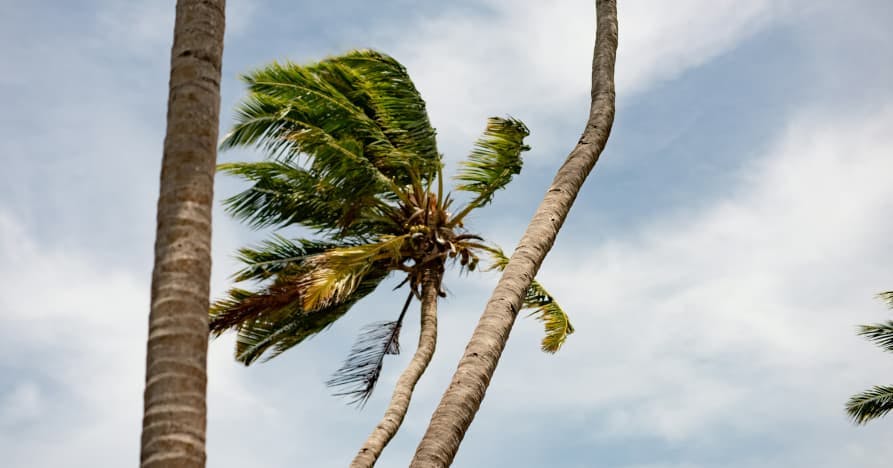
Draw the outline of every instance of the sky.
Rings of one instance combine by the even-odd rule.
[[[842,412],[847,397],[872,385],[893,383],[893,358],[855,335],[855,326],[891,317],[874,294],[893,288],[893,29],[893,4],[886,0],[678,0],[622,0],[620,4],[616,118],[611,138],[538,276],[570,314],[577,331],[555,356],[540,352],[541,324],[520,316],[483,404],[452,466],[653,468],[750,467],[886,467],[893,456],[893,418],[857,427]],[[0,450],[6,468],[132,466],[138,461],[155,214],[166,108],[174,1],[120,2],[109,0],[0,2],[0,94],[6,110],[0,118],[0,374]],[[310,62],[355,48],[376,47],[404,63],[426,101],[449,170],[465,157],[488,116],[513,115],[531,129],[523,173],[468,225],[510,250],[519,238],[558,167],[578,139],[587,114],[594,17],[593,1],[463,0],[447,3],[402,0],[308,2],[228,0],[222,90],[221,131],[232,125],[232,109],[245,90],[237,75],[274,60]],[[419,325],[411,320],[402,331],[404,354],[387,360],[382,380],[364,410],[348,406],[325,386],[364,324],[396,316],[403,299],[383,287],[327,331],[268,363],[245,367],[233,361],[231,335],[212,341],[209,359],[208,467],[346,466],[385,409],[393,384],[411,355]],[[440,334],[435,358],[416,389],[407,420],[376,466],[406,467],[498,277],[483,273],[445,279],[450,295],[440,304]],[[215,189],[212,292],[216,298],[231,285],[234,251],[271,233],[252,231],[227,216],[218,201],[243,187],[238,180],[220,176]],[[259,159],[255,151],[221,152],[220,162]]]

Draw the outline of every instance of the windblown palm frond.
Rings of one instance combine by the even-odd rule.
[[[534,279],[531,283],[526,292],[523,305],[524,308],[533,309],[530,315],[543,322],[546,334],[542,341],[541,347],[544,352],[553,353],[557,352],[564,343],[569,335],[575,331],[566,313],[542,285]],[[500,248],[491,248],[487,250],[492,254],[493,263],[490,269],[495,269],[502,272],[508,264],[509,259]]]
[[[300,239],[293,241],[274,233],[273,238],[265,241],[255,247],[247,247],[239,249],[236,258],[246,266],[233,275],[233,281],[240,282],[250,280],[262,281],[287,271],[297,272],[297,269],[303,266],[309,257],[339,247],[348,247],[352,244],[315,241],[304,239]]]
[[[313,158],[314,167],[323,172],[345,170],[344,163],[349,163],[357,175],[364,170],[372,173],[376,181],[392,181],[401,186],[410,180],[409,168],[420,171],[422,177],[430,177],[441,165],[434,138],[435,133],[429,122],[423,101],[403,66],[387,55],[368,50],[360,50],[305,66],[274,63],[242,77],[249,87],[249,96],[240,104],[237,114],[238,123],[224,140],[222,147],[257,145],[276,158],[291,159],[302,153]]]
[[[352,348],[350,354],[342,366],[326,383],[329,387],[343,387],[347,389],[335,394],[335,396],[347,396],[351,398],[350,403],[362,407],[371,395],[380,376],[385,355],[395,355],[400,353],[399,337],[404,317],[413,297],[411,291],[406,300],[403,308],[397,320],[373,323],[364,327]]]
[[[425,103],[410,78],[404,66],[386,54],[367,49],[353,51],[345,55],[331,58],[320,63],[316,68],[318,75],[349,97],[352,101],[373,119],[386,136],[390,146],[379,154],[382,166],[389,168],[400,168],[417,172],[423,181],[431,177],[442,166],[441,159],[436,146],[435,132],[430,124]]]
[[[847,412],[856,424],[864,424],[874,419],[884,416],[893,409],[893,386],[875,386],[872,389],[865,391],[850,398],[846,405]]]
[[[566,313],[550,294],[545,290],[539,282],[533,280],[527,290],[524,301],[524,307],[534,309],[531,315],[544,324],[545,334],[541,346],[542,350],[549,353],[556,353],[565,342],[568,336],[574,333],[574,329]]]
[[[381,216],[381,204],[375,193],[364,192],[362,187],[336,185],[302,168],[278,161],[263,161],[259,162],[220,164],[219,169],[224,172],[241,177],[253,183],[250,188],[223,201],[226,210],[235,217],[243,220],[254,228],[273,226],[282,227],[294,224],[299,224],[319,232],[332,232],[340,236],[361,236],[387,229],[393,230],[394,226],[382,226],[383,221],[386,225],[389,221]]]
[[[273,281],[256,291],[235,288],[230,290],[227,297],[213,303],[210,312],[210,331],[217,335],[228,329],[236,328],[251,341],[259,333],[264,335],[276,333],[314,330],[320,322],[320,317],[338,316],[345,311],[340,309],[340,305],[352,303],[356,298],[357,291],[370,288],[370,277],[376,285],[391,269],[391,265],[400,260],[400,249],[406,237],[387,237],[378,243],[360,244],[341,244],[303,240],[289,241],[279,235],[255,248],[244,248],[239,251],[240,258],[246,266],[235,277],[240,280]],[[321,323],[330,323],[328,319],[323,319]]]
[[[878,294],[878,298],[885,302],[889,308],[893,309],[893,291],[887,291],[882,293]]]
[[[256,146],[265,151],[270,158],[287,162],[296,161],[301,154],[309,156],[309,169],[316,174],[331,179],[332,183],[346,182],[361,183],[360,187],[371,187],[383,192],[388,186],[391,180],[365,156],[365,148],[362,141],[362,131],[350,115],[332,115],[337,109],[312,108],[314,100],[298,99],[285,100],[279,97],[251,91],[237,109],[237,123],[221,144],[222,150],[239,146]],[[366,127],[380,131],[370,122]],[[352,111],[362,113],[355,107]]]
[[[329,306],[343,301],[352,294],[366,275],[374,269],[389,269],[401,261],[401,250],[409,235],[402,236],[384,236],[379,242],[335,248],[308,258],[306,264],[308,269],[307,274],[301,276],[297,281],[303,291],[302,306],[306,311]]]
[[[522,142],[529,133],[529,129],[517,119],[492,117],[488,121],[484,134],[476,143],[468,159],[464,161],[455,179],[460,183],[456,189],[476,193],[477,197],[456,217],[460,219],[470,210],[488,204],[497,190],[504,188],[521,169],[523,162],[520,154],[530,148]]]
[[[855,395],[846,403],[846,411],[856,424],[864,424],[871,420],[884,416],[893,409],[893,386],[876,386],[871,389]],[[893,321],[869,325],[861,325],[857,333],[887,351],[893,352]],[[889,307],[893,309],[893,291],[879,293],[878,298],[886,302]]]
[[[334,302],[327,306],[310,311],[301,308],[300,298],[296,298],[290,303],[284,298],[285,307],[278,309],[274,307],[267,309],[261,314],[250,319],[241,321],[237,326],[236,359],[248,366],[266,353],[265,361],[271,359],[308,338],[324,330],[347,312],[355,303],[375,290],[380,283],[387,275],[386,270],[374,270],[361,280],[352,293],[341,302]]]
[[[858,334],[864,337],[889,352],[893,352],[893,321],[888,321],[886,322],[869,325],[863,325],[859,327]]]

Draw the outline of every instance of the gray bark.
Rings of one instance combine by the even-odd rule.
[[[592,82],[590,114],[583,135],[558,172],[510,260],[476,327],[452,380],[433,416],[425,434],[410,465],[414,468],[446,467],[451,464],[466,432],[480,406],[505,346],[525,293],[551,247],[582,185],[596,163],[608,139],[613,122],[615,109],[614,69],[618,36],[616,0],[596,0],[597,30],[592,71]]]
[[[223,46],[225,0],[178,0],[171,60],[167,122],[158,203],[154,269],[152,278],[140,467],[191,468],[205,467],[205,450],[208,323],[210,276],[211,215],[219,120],[221,67]]]

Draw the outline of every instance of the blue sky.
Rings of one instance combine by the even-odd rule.
[[[890,419],[854,428],[841,409],[849,394],[893,380],[893,359],[854,335],[854,326],[890,317],[872,294],[893,288],[893,85],[893,4],[885,0],[850,1],[625,0],[621,2],[617,121],[607,150],[580,196],[538,278],[562,301],[578,330],[554,357],[539,352],[540,324],[520,319],[480,412],[453,466],[656,468],[738,467],[883,467],[893,456]],[[0,186],[0,445],[5,466],[125,466],[137,461],[149,288],[174,2],[38,1],[0,4],[0,93],[8,110],[0,116],[0,150],[5,168]],[[358,1],[305,2],[230,0],[224,61],[222,129],[230,125],[233,106],[243,92],[237,74],[275,59],[307,62],[356,47],[376,47],[404,62],[427,101],[448,165],[462,160],[489,115],[516,115],[532,128],[525,170],[488,210],[470,221],[476,230],[509,247],[517,240],[558,166],[578,138],[586,116],[594,17],[592,1],[485,0],[452,2]],[[325,333],[269,363],[247,368],[233,363],[231,336],[213,341],[209,362],[209,467],[344,466],[376,423],[409,353],[389,360],[377,392],[362,412],[331,396],[323,383],[344,357],[362,325],[393,316],[402,301],[384,288]],[[420,383],[402,431],[383,454],[379,467],[405,467],[497,278],[448,276],[450,295],[440,307],[441,336],[433,363]],[[234,249],[262,237],[228,218],[217,205],[214,222],[214,294],[228,288]],[[239,181],[219,178],[217,199],[239,190]],[[404,349],[412,349],[417,323],[403,330]],[[219,161],[258,158],[252,152],[227,152]]]

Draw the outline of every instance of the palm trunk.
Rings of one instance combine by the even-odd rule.
[[[421,325],[419,343],[416,351],[410,363],[401,375],[397,383],[388,407],[382,419],[370,435],[352,462],[350,468],[369,468],[373,466],[383,450],[397,432],[405,416],[416,384],[430,362],[436,347],[437,331],[437,303],[442,275],[440,270],[429,269],[424,272],[422,280]]]
[[[206,392],[206,366],[210,272],[211,213],[218,132],[225,0],[178,0],[176,7],[176,19],[171,59],[167,124],[158,204],[154,270],[152,279],[141,448],[141,467],[197,468],[205,466]]]
[[[450,465],[466,432],[479,408],[505,346],[525,292],[550,249],[584,181],[596,163],[607,141],[613,123],[615,94],[613,77],[618,35],[616,0],[597,0],[597,31],[592,72],[591,106],[588,122],[580,140],[558,172],[552,184],[517,247],[485,309],[461,360],[452,381],[435,412],[410,466],[414,468],[446,467]]]

